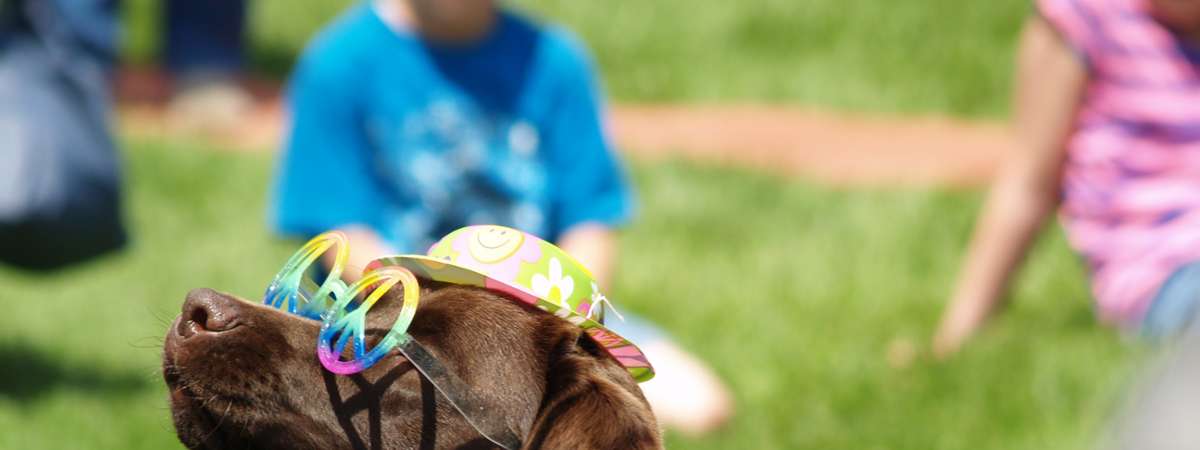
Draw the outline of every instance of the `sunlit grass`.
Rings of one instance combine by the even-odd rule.
[[[575,30],[594,51],[610,92],[621,101],[753,102],[792,103],[868,111],[928,111],[972,115],[996,115],[1005,111],[1012,50],[1019,24],[1030,9],[1028,1],[967,2],[950,0],[889,2],[854,0],[632,1],[521,0],[508,2]],[[354,0],[252,0],[253,61],[258,68],[281,76],[314,32]],[[128,53],[133,59],[148,60],[155,46],[157,0],[131,0],[127,2]]]

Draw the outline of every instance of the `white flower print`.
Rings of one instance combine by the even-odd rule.
[[[574,279],[569,275],[564,276],[560,261],[556,258],[551,258],[547,275],[539,274],[532,275],[531,283],[531,287],[535,294],[548,301],[559,303],[561,307],[570,310],[571,306],[567,302],[574,290]]]

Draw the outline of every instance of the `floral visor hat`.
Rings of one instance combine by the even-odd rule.
[[[367,269],[399,266],[409,270],[418,277],[448,283],[481,287],[507,294],[513,298],[558,316],[581,328],[639,382],[646,381],[654,377],[654,370],[641,350],[629,341],[603,326],[606,298],[601,292],[591,273],[579,262],[563,250],[535,236],[511,228],[489,225],[464,227],[448,234],[430,248],[427,255],[404,255],[383,257],[372,262]]]

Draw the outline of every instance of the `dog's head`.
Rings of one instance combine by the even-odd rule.
[[[189,292],[179,317],[166,333],[163,368],[175,425],[181,441],[190,448],[318,448],[322,449],[439,448],[494,448],[399,352],[388,356],[369,369],[353,376],[336,376],[323,368],[314,351],[321,323],[206,289]],[[486,407],[491,417],[502,417],[528,448],[661,448],[657,424],[635,381],[579,328],[549,314],[516,303],[491,290],[431,283],[421,289],[421,306],[408,332],[461,380]],[[399,298],[385,298],[368,319],[368,342],[382,338],[401,303]]]

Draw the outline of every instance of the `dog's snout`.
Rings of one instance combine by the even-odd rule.
[[[222,333],[233,329],[239,325],[239,314],[243,306],[240,301],[229,296],[210,289],[194,289],[188,293],[182,309],[177,331],[180,336],[187,338],[203,333]]]

